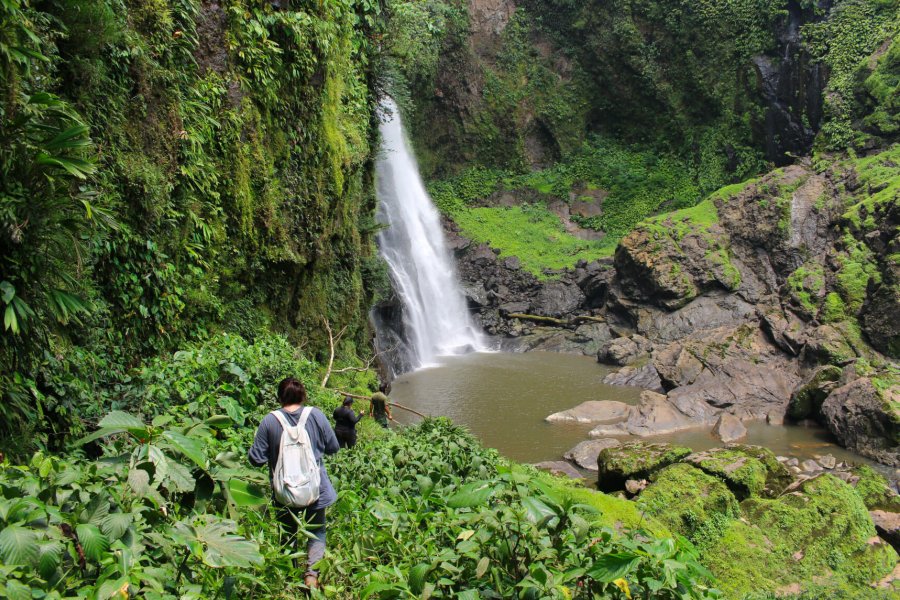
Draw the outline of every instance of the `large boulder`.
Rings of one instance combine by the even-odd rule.
[[[569,463],[564,461],[545,461],[532,465],[537,469],[545,471],[555,475],[567,477],[571,479],[583,479],[583,475]]]
[[[694,453],[686,457],[684,461],[702,470],[710,475],[722,479],[740,500],[753,496],[778,496],[791,482],[791,475],[769,449],[757,446],[731,445],[724,448],[717,448]]]
[[[584,294],[577,285],[569,284],[559,281],[553,281],[542,286],[533,302],[533,311],[538,315],[558,318],[566,316],[577,310],[584,300]]]
[[[652,343],[644,337],[639,335],[634,335],[630,337],[622,337],[610,340],[602,345],[597,354],[599,362],[612,364],[621,366],[625,366],[638,360],[647,357],[652,349]]]
[[[720,415],[713,428],[713,434],[717,436],[722,442],[727,443],[735,442],[743,438],[747,435],[747,429],[739,419],[727,413],[724,413]]]
[[[643,437],[668,434],[678,431],[699,427],[707,423],[706,419],[688,416],[668,400],[667,396],[646,390],[641,393],[639,402],[633,406],[624,419],[615,423],[600,424],[589,432],[590,437],[603,437],[613,435],[632,435]]]
[[[598,488],[602,491],[610,492],[624,489],[625,482],[630,479],[640,480],[649,478],[651,474],[669,465],[677,462],[691,453],[690,449],[663,443],[649,444],[637,442],[603,449],[598,456]]]
[[[545,420],[549,422],[603,423],[610,423],[622,421],[628,416],[631,407],[623,402],[613,401],[586,401],[571,409],[551,414]]]
[[[727,523],[720,537],[704,548],[704,562],[716,576],[728,597],[742,598],[751,593],[792,589],[792,594],[812,598],[894,598],[893,593],[880,594],[871,587],[891,573],[899,558],[893,548],[879,539],[865,506],[851,487],[833,476],[825,474],[804,481],[791,491],[773,499],[753,497],[741,503],[742,518]]]
[[[721,522],[741,517],[738,501],[726,485],[719,480],[688,464],[674,464],[663,469],[651,476],[652,483],[639,496],[638,503],[640,507],[672,530],[694,541],[705,538],[722,526]]]
[[[581,442],[564,454],[565,459],[573,462],[582,468],[592,471],[598,471],[598,457],[600,452],[605,449],[615,447],[622,444],[619,440],[612,438],[604,438],[606,439],[588,440]]]
[[[834,390],[823,402],[821,412],[829,429],[838,439],[842,445],[859,453],[891,466],[900,467],[900,386],[894,384],[879,390],[870,378],[862,377]]]
[[[619,371],[609,374],[603,379],[603,383],[610,385],[615,385],[637,387],[659,393],[665,392],[658,372],[652,363],[648,363],[642,366],[628,366],[622,367]]]

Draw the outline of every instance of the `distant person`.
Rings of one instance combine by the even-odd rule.
[[[370,401],[370,416],[384,428],[388,428],[388,421],[394,421],[390,410],[388,397],[386,396],[387,384],[381,384],[379,391],[373,394]]]
[[[341,448],[350,448],[354,447],[357,441],[357,437],[356,424],[366,415],[361,411],[357,414],[352,410],[353,398],[346,395],[341,406],[334,410],[333,415],[335,422],[335,432]]]
[[[247,457],[254,466],[268,465],[275,503],[278,507],[278,518],[291,543],[296,544],[301,522],[312,535],[307,541],[307,568],[303,582],[311,589],[318,588],[318,572],[314,566],[324,556],[326,545],[326,508],[336,502],[336,493],[324,467],[323,455],[336,453],[339,449],[338,440],[326,416],[318,408],[305,406],[307,395],[303,384],[292,376],[283,380],[278,386],[278,399],[282,407],[266,415],[260,424]]]

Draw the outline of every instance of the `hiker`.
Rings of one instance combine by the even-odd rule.
[[[333,415],[335,422],[335,431],[339,444],[341,448],[351,448],[355,446],[357,439],[356,425],[365,415],[362,410],[356,415],[351,407],[354,400],[350,395],[345,397],[341,406],[334,410]]]
[[[386,396],[387,384],[381,384],[378,391],[371,396],[370,403],[370,416],[374,418],[383,428],[388,428],[388,421],[394,421],[390,410],[388,397]]]
[[[336,493],[323,464],[323,455],[336,453],[339,449],[338,441],[328,419],[318,408],[305,406],[307,395],[303,384],[292,376],[281,381],[278,387],[278,399],[282,407],[266,415],[260,424],[253,444],[248,453],[249,461],[255,466],[268,465],[279,520],[282,524],[284,533],[292,537],[295,544],[303,524],[312,535],[307,543],[307,569],[304,576],[304,584],[311,589],[318,588],[318,572],[314,566],[324,556],[326,545],[326,508],[336,502]]]

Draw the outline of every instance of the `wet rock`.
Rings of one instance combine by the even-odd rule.
[[[809,330],[806,337],[806,344],[800,356],[808,363],[815,364],[829,364],[842,365],[850,362],[857,358],[857,352],[847,338],[838,325],[824,324]]]
[[[575,329],[574,336],[574,341],[578,342],[581,346],[581,352],[587,356],[595,356],[604,343],[612,339],[613,334],[608,324],[604,323],[591,322],[587,322],[580,325]]]
[[[804,472],[811,473],[815,473],[822,470],[821,465],[813,459],[808,459],[801,462],[800,467]]]
[[[583,441],[565,453],[564,458],[575,463],[582,468],[593,471],[598,471],[597,460],[600,452],[605,449],[615,447],[622,444],[619,440],[612,438],[606,438],[606,439],[590,440]]]
[[[599,362],[615,364],[621,366],[627,365],[639,359],[648,356],[652,348],[650,341],[639,335],[632,336],[613,339],[603,345],[598,352],[598,358]]]
[[[893,466],[900,466],[900,409],[900,388],[894,386],[885,390],[878,390],[870,379],[863,377],[855,380],[835,390],[827,397],[822,406],[822,413],[829,429],[844,446],[885,464]]]
[[[605,423],[614,423],[626,419],[630,413],[631,407],[623,402],[613,401],[586,401],[571,409],[549,415],[545,420],[549,422]]]
[[[841,378],[842,371],[838,366],[827,365],[817,368],[808,381],[792,394],[788,407],[787,414],[791,419],[798,420],[809,418],[819,419],[822,403],[836,386],[836,382]]]
[[[636,443],[628,443],[623,445],[602,450],[598,457],[598,488],[602,491],[614,491],[623,489],[625,482],[629,479],[646,479],[653,473],[680,460],[690,454],[690,449],[663,443],[654,444]]]
[[[642,437],[665,434],[701,426],[702,423],[684,414],[663,395],[650,391],[645,390],[641,395],[639,402],[631,408],[626,420],[613,424],[601,424],[589,432],[590,437],[600,437],[612,435],[634,435]]]
[[[732,415],[725,413],[720,416],[713,428],[713,432],[722,442],[729,443],[737,441],[746,436],[747,430],[741,421]]]
[[[763,447],[744,445],[730,445],[725,448],[717,448],[691,454],[683,460],[709,474],[722,479],[739,499],[755,496],[775,497],[782,492],[792,479],[788,470],[779,462],[771,451]]]
[[[822,467],[826,469],[833,470],[836,466],[837,462],[834,456],[829,454],[818,458],[817,460]]]
[[[638,480],[630,479],[625,482],[625,489],[627,493],[633,496],[638,494],[646,488],[649,482],[645,479]]]
[[[770,425],[776,426],[780,426],[784,424],[785,417],[784,412],[779,409],[775,409],[766,414],[766,422]]]
[[[617,385],[639,387],[659,393],[664,393],[662,382],[656,369],[651,362],[640,367],[626,366],[614,373],[609,374],[603,379],[603,383],[611,385]]]
[[[876,530],[880,537],[886,541],[896,550],[900,553],[900,514],[893,512],[889,512],[876,510],[869,513]]]
[[[535,463],[533,466],[538,469],[550,472],[555,475],[560,475],[568,477],[572,479],[584,479],[583,475],[569,463],[564,461],[544,461],[546,462]]]

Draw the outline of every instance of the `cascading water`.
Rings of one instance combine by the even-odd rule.
[[[418,171],[418,167],[404,132],[397,107],[390,99],[382,103],[382,121],[380,127],[382,146],[376,168],[378,204],[377,220],[387,227],[379,233],[378,242],[381,254],[388,264],[394,288],[402,304],[405,348],[404,362],[414,369],[434,363],[437,356],[484,349],[483,341],[468,312],[465,299],[456,278],[455,267],[446,246],[438,213],[426,191]]]

